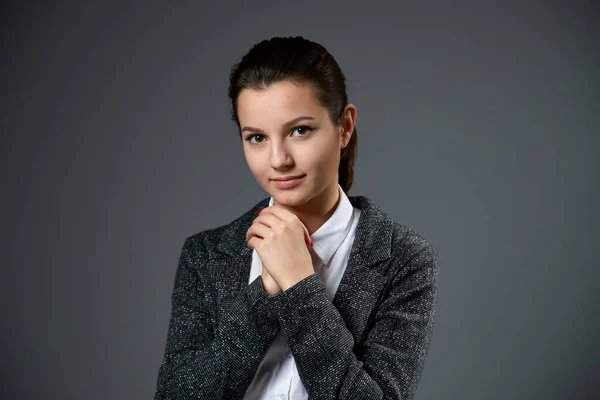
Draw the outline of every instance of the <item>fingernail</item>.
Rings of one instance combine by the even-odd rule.
[[[262,210],[263,209],[259,209],[257,212],[257,214],[260,214]]]
[[[253,225],[253,222],[251,222],[251,225]]]

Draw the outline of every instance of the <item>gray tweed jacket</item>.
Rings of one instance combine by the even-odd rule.
[[[365,196],[351,196],[350,203],[362,211],[346,269],[332,302],[318,275],[313,274],[285,291],[270,297],[263,291],[261,277],[248,284],[252,251],[246,244],[245,234],[258,209],[268,206],[268,198],[262,200],[242,216],[226,225],[194,234],[185,240],[178,263],[172,296],[172,307],[163,361],[159,367],[155,399],[241,399],[252,380],[262,358],[280,329],[283,330],[295,360],[300,377],[310,399],[412,399],[424,366],[432,334],[437,298],[438,254],[435,248],[411,229],[395,222]]]

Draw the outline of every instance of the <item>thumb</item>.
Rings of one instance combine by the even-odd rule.
[[[301,225],[303,228],[304,232],[304,236],[306,244],[312,247],[313,246],[313,242],[309,232],[308,230],[302,221],[300,221]]]

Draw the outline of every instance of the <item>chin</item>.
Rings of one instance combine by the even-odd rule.
[[[298,196],[294,196],[289,194],[282,194],[284,195],[278,194],[280,195],[276,194],[272,196],[274,199],[275,203],[288,207],[297,207],[305,203],[306,202],[302,199],[298,198]]]
[[[287,190],[275,189],[275,192],[269,193],[276,203],[288,207],[297,207],[307,202],[307,199],[302,190]]]

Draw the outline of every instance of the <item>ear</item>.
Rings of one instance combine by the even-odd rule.
[[[345,148],[349,142],[355,127],[357,115],[356,107],[352,104],[348,104],[345,108],[343,114],[343,120],[341,124],[340,132],[341,136],[341,148]]]

